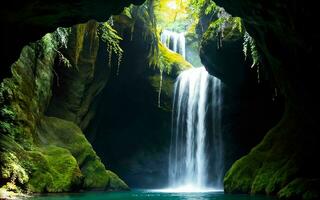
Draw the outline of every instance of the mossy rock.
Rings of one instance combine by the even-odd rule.
[[[12,77],[4,80],[0,85],[0,186],[3,190],[17,192],[22,191],[27,192],[66,192],[84,189],[110,189],[115,190],[128,189],[128,186],[117,177],[108,172],[79,127],[75,123],[57,118],[44,116],[53,95],[52,89],[54,84],[60,84],[53,78],[58,76],[57,71],[54,71],[56,63],[61,63],[57,67],[66,67],[66,70],[72,70],[61,64],[65,58],[61,49],[67,45],[69,35],[74,29],[59,29],[51,34],[47,34],[39,41],[24,47],[18,60],[12,66]],[[74,66],[75,60],[79,59],[78,66],[89,64],[93,69],[96,58],[98,39],[95,38],[95,26],[90,27],[89,38],[84,31],[76,32],[84,37],[85,51],[76,45],[75,49],[80,49],[82,54],[78,51],[74,54],[70,53]],[[85,105],[80,113],[87,113],[87,103],[92,100],[78,97]],[[94,96],[99,89],[93,86],[94,90],[86,91],[88,97]],[[89,40],[95,44],[95,50],[92,55],[86,52],[91,50]],[[93,72],[87,75],[92,78]],[[17,188],[12,187],[11,183]]]
[[[174,77],[178,76],[180,72],[181,72],[192,67],[192,65],[184,59],[181,55],[170,50],[161,43],[159,41],[158,47],[159,45],[159,67],[162,68],[165,73],[170,74]]]
[[[170,50],[161,43],[158,43],[159,47],[159,62],[157,66],[158,70],[163,70],[162,74],[158,72],[154,73],[148,77],[150,83],[153,88],[159,93],[160,87],[160,82],[162,83],[161,88],[161,108],[167,111],[171,111],[172,107],[172,98],[175,80],[181,72],[188,69],[192,67],[192,65],[184,59],[181,55]]]
[[[72,187],[80,186],[82,176],[76,160],[68,150],[60,147],[52,146],[47,147],[33,152],[28,152],[28,162],[30,162],[30,169],[31,173],[30,180],[28,183],[28,190],[34,192],[63,192],[72,191]]]
[[[200,47],[200,55],[201,61],[211,75],[213,75],[220,79],[229,86],[236,87],[243,86],[247,81],[251,63],[245,57],[243,50],[243,39],[244,33],[241,24],[239,25],[237,18],[230,17],[224,25],[222,30],[219,24],[221,19],[218,20],[211,23],[209,27],[204,34],[201,40]]]
[[[126,183],[119,178],[116,174],[109,170],[106,171],[106,172],[109,178],[109,181],[107,187],[110,190],[120,190],[118,189],[125,190],[129,190],[129,188]]]
[[[318,199],[320,198],[319,193],[320,183],[319,179],[308,179],[299,178],[295,179],[291,182],[285,187],[279,191],[279,195],[280,199],[303,199],[307,200],[312,199]]]
[[[226,192],[236,193],[236,192],[256,194],[259,193],[263,194],[276,195],[281,198],[290,199],[316,199],[319,195],[319,179],[309,177],[318,177],[317,166],[320,165],[314,162],[314,157],[310,156],[307,152],[314,152],[318,148],[312,135],[305,135],[304,133],[310,131],[308,123],[296,115],[292,108],[287,108],[283,117],[277,126],[270,130],[259,145],[252,149],[250,153],[237,161],[233,165],[224,178],[224,187]]]
[[[43,117],[40,124],[37,132],[39,136],[39,145],[44,146],[51,144],[68,150],[76,160],[79,167],[83,176],[83,188],[90,189],[109,189],[108,187],[110,180],[110,178],[103,164],[92,148],[91,144],[87,140],[79,127],[72,122],[53,117]],[[127,187],[124,183],[123,188],[119,185],[118,190],[127,189]],[[119,182],[121,181],[119,178]]]

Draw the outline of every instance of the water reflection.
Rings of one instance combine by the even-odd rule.
[[[38,196],[30,198],[30,200],[275,200],[275,198],[264,196],[237,195],[224,194],[223,192],[188,193],[175,193],[157,192],[150,190],[136,190],[129,192],[92,192],[72,194],[59,194],[42,196]]]

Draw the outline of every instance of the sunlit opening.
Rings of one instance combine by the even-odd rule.
[[[178,7],[175,1],[169,1],[167,4],[168,7],[173,10],[176,10]]]

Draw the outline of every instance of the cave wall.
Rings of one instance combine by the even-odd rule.
[[[127,185],[112,172],[106,169],[88,141],[79,126],[85,125],[92,114],[88,111],[94,98],[107,79],[108,72],[102,82],[99,78],[101,73],[95,76],[95,63],[98,55],[99,39],[97,35],[97,21],[67,29],[59,29],[53,33],[47,34],[39,41],[24,47],[18,60],[11,67],[13,77],[4,79],[1,85],[0,98],[1,112],[1,149],[0,154],[1,162],[0,166],[1,170],[0,178],[1,190],[17,192],[61,192],[76,191],[82,189],[104,189],[111,190],[128,189]],[[70,87],[76,86],[79,90],[68,89],[63,91],[70,94],[70,98],[60,99],[58,88],[67,82]],[[70,52],[64,52],[69,45],[75,47],[68,50]],[[75,109],[67,112],[70,105]],[[75,44],[79,45],[85,49],[79,48]],[[92,87],[84,87],[88,85]]]
[[[0,8],[0,17],[4,27],[0,34],[1,42],[3,48],[1,52],[2,67],[1,68],[0,78],[9,77],[11,64],[18,59],[21,50],[24,46],[41,38],[44,34],[55,31],[59,27],[70,27],[76,24],[83,23],[93,19],[100,21],[107,21],[111,14],[116,14],[121,12],[124,7],[132,4],[140,4],[144,2],[143,0],[83,0],[69,1],[67,2],[62,0],[56,1],[43,1],[39,0],[33,1],[30,0],[21,2],[21,1],[15,0],[6,2],[6,5]]]
[[[175,79],[181,71],[190,67],[190,64],[183,60],[181,55],[171,52],[165,47],[158,43],[161,62],[164,62],[172,69],[170,73],[163,72],[162,79],[162,84],[159,108],[158,101],[161,75],[159,67],[150,65],[150,52],[153,47],[155,36],[148,16],[139,11],[136,15],[130,16],[125,14],[113,16],[113,26],[121,35],[123,39],[120,45],[124,51],[119,69],[119,73],[117,74],[118,69],[116,61],[112,66],[108,83],[99,96],[98,112],[90,124],[86,132],[88,138],[99,155],[103,162],[107,163],[109,167],[123,178],[130,187],[137,188],[160,188],[167,186],[168,152],[170,143],[171,127],[171,111],[173,90]]]
[[[277,89],[271,78],[261,68],[260,62],[254,66],[250,48],[246,57],[244,53],[244,42],[245,28],[232,17],[225,19],[224,25],[214,25],[221,19],[216,12],[225,12],[218,9],[201,16],[197,26],[197,33],[201,39],[200,46],[200,56],[203,63],[209,73],[221,79],[223,83],[222,92],[223,99],[221,104],[222,114],[222,134],[224,145],[224,174],[228,171],[234,162],[250,152],[250,150],[260,142],[268,131],[278,123],[283,113],[283,97],[275,93]]]
[[[319,139],[317,132],[319,132],[317,115],[319,111],[318,98],[315,93],[317,89],[315,67],[315,45],[319,42],[310,28],[315,16],[311,3],[306,4],[296,1],[240,1],[216,0],[216,2],[234,16],[241,16],[246,29],[255,40],[264,64],[259,68],[267,73],[274,87],[278,87],[278,93],[283,96],[286,108],[280,122],[268,132],[262,141],[247,155],[235,162],[224,178],[225,191],[227,192],[277,195],[282,198],[309,199],[319,199],[319,179],[318,166],[311,153],[319,151],[317,143]],[[222,69],[215,65],[214,57],[224,50],[213,49],[213,51],[206,50],[204,60],[208,61],[206,67],[217,76],[231,85],[232,72],[225,71],[219,74]],[[210,40],[217,41],[208,33],[204,49],[215,45]],[[311,19],[304,23],[302,19]]]
[[[98,35],[98,23],[94,21],[90,21],[87,23],[74,26],[69,36],[68,43],[62,51],[65,56],[70,59],[70,64],[75,67],[62,67],[63,63],[57,64],[54,69],[57,75],[54,82],[58,84],[53,84],[52,90],[53,94],[48,108],[46,111],[46,115],[61,118],[76,123],[84,132],[95,114],[96,106],[98,99],[97,97],[108,81],[111,69],[107,64],[107,45],[102,41]]]

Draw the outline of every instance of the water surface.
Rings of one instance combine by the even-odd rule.
[[[39,196],[30,198],[30,200],[277,200],[275,198],[264,196],[237,195],[225,194],[222,192],[216,192],[194,193],[172,193],[162,192],[147,190],[135,190],[128,192],[92,192],[72,194],[58,194],[43,196]]]

